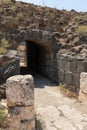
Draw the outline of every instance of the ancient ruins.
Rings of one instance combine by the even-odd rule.
[[[87,100],[87,95],[85,96],[84,96],[87,90],[84,86],[86,85],[87,81],[87,12],[77,12],[74,10],[69,11],[63,10],[59,10],[55,8],[43,7],[25,3],[21,2],[17,2],[14,0],[9,0],[11,1],[4,2],[0,2],[0,47],[1,45],[0,52],[0,98],[6,98],[6,89],[10,89],[11,80],[9,79],[11,76],[20,75],[27,75],[35,73],[39,73],[39,74],[44,76],[54,82],[59,86],[64,85],[68,90],[75,92],[78,96],[80,92],[79,100],[81,100],[82,101],[85,97]],[[10,99],[8,91],[7,90],[8,103]],[[6,80],[10,82],[6,88]],[[21,112],[24,108],[19,108]],[[86,74],[86,77],[83,81],[83,78]],[[14,101],[11,102],[13,102],[12,107],[14,107]],[[23,120],[23,123],[28,122]],[[20,87],[20,83],[19,82],[18,87]],[[20,100],[20,97],[18,97],[17,102],[19,98]],[[81,84],[80,86],[80,82],[83,82]],[[21,103],[21,100],[18,102]],[[81,74],[81,78],[80,80],[80,76]],[[18,79],[19,81],[19,77],[17,77]],[[83,95],[83,99],[81,98]],[[26,107],[26,105],[22,107]],[[22,116],[20,112],[20,116]],[[31,94],[34,94],[34,90],[33,93]],[[13,109],[16,109],[16,105],[15,108]],[[84,80],[85,83],[83,83]],[[24,85],[25,86],[28,84]],[[11,103],[9,106],[10,107]],[[23,105],[25,104],[20,104]],[[14,117],[15,119],[15,114]]]
[[[16,51],[19,46],[24,42],[26,43],[26,59],[27,67],[25,67],[31,70],[35,71],[47,77],[52,80],[58,84],[64,84],[70,89],[76,92],[77,93],[79,92],[80,78],[80,73],[83,72],[87,72],[87,44],[86,46],[87,39],[86,35],[87,33],[86,31],[80,32],[79,28],[84,27],[86,27],[87,24],[86,13],[79,13],[73,10],[70,12],[63,10],[62,11],[45,7],[41,7],[30,4],[20,2],[16,2],[12,1],[9,3],[0,3],[1,9],[0,23],[1,29],[0,38],[1,42],[5,41],[10,45],[6,48],[9,48],[7,53],[3,55],[3,51],[0,57],[0,61],[1,65],[0,70],[0,83],[2,84],[9,77],[16,74],[19,74],[20,67],[18,61],[18,55]],[[23,14],[20,14],[22,10]],[[14,2],[14,7],[13,5]],[[22,70],[23,72],[23,67]]]

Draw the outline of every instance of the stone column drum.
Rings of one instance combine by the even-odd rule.
[[[9,130],[35,130],[34,112],[34,84],[33,77],[30,75],[21,76],[23,75],[16,75],[18,76],[13,76],[8,79],[6,85],[7,83],[6,93],[7,99],[7,103],[9,110],[8,115],[9,113],[8,121],[9,119],[10,126]]]

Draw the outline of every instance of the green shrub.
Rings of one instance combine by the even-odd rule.
[[[7,110],[5,109],[1,109],[0,107],[0,125],[2,123],[7,115]]]

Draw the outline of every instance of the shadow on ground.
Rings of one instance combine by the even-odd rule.
[[[55,83],[46,77],[45,77],[42,75],[36,72],[32,71],[27,67],[21,67],[20,70],[20,74],[24,75],[31,74],[34,78],[35,88],[43,88],[47,86],[51,87],[56,86],[56,83]]]

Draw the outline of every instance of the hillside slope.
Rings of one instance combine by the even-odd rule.
[[[59,53],[62,54],[66,55],[70,55],[75,56],[75,55],[85,58],[83,57],[87,57],[87,12],[81,12],[79,13],[73,10],[69,11],[71,12],[64,10],[59,10],[55,8],[44,7],[33,5],[35,4],[30,4],[21,2],[17,2],[14,0],[5,0],[4,2],[0,2],[0,45],[2,48],[0,49],[0,53],[5,53],[7,48],[11,47],[10,46],[14,48],[13,42],[11,39],[11,37],[16,35],[19,31],[25,30],[29,30],[36,29],[49,31],[49,33],[51,33],[59,45],[60,47]],[[3,44],[3,40],[4,38],[4,43],[6,44]]]

